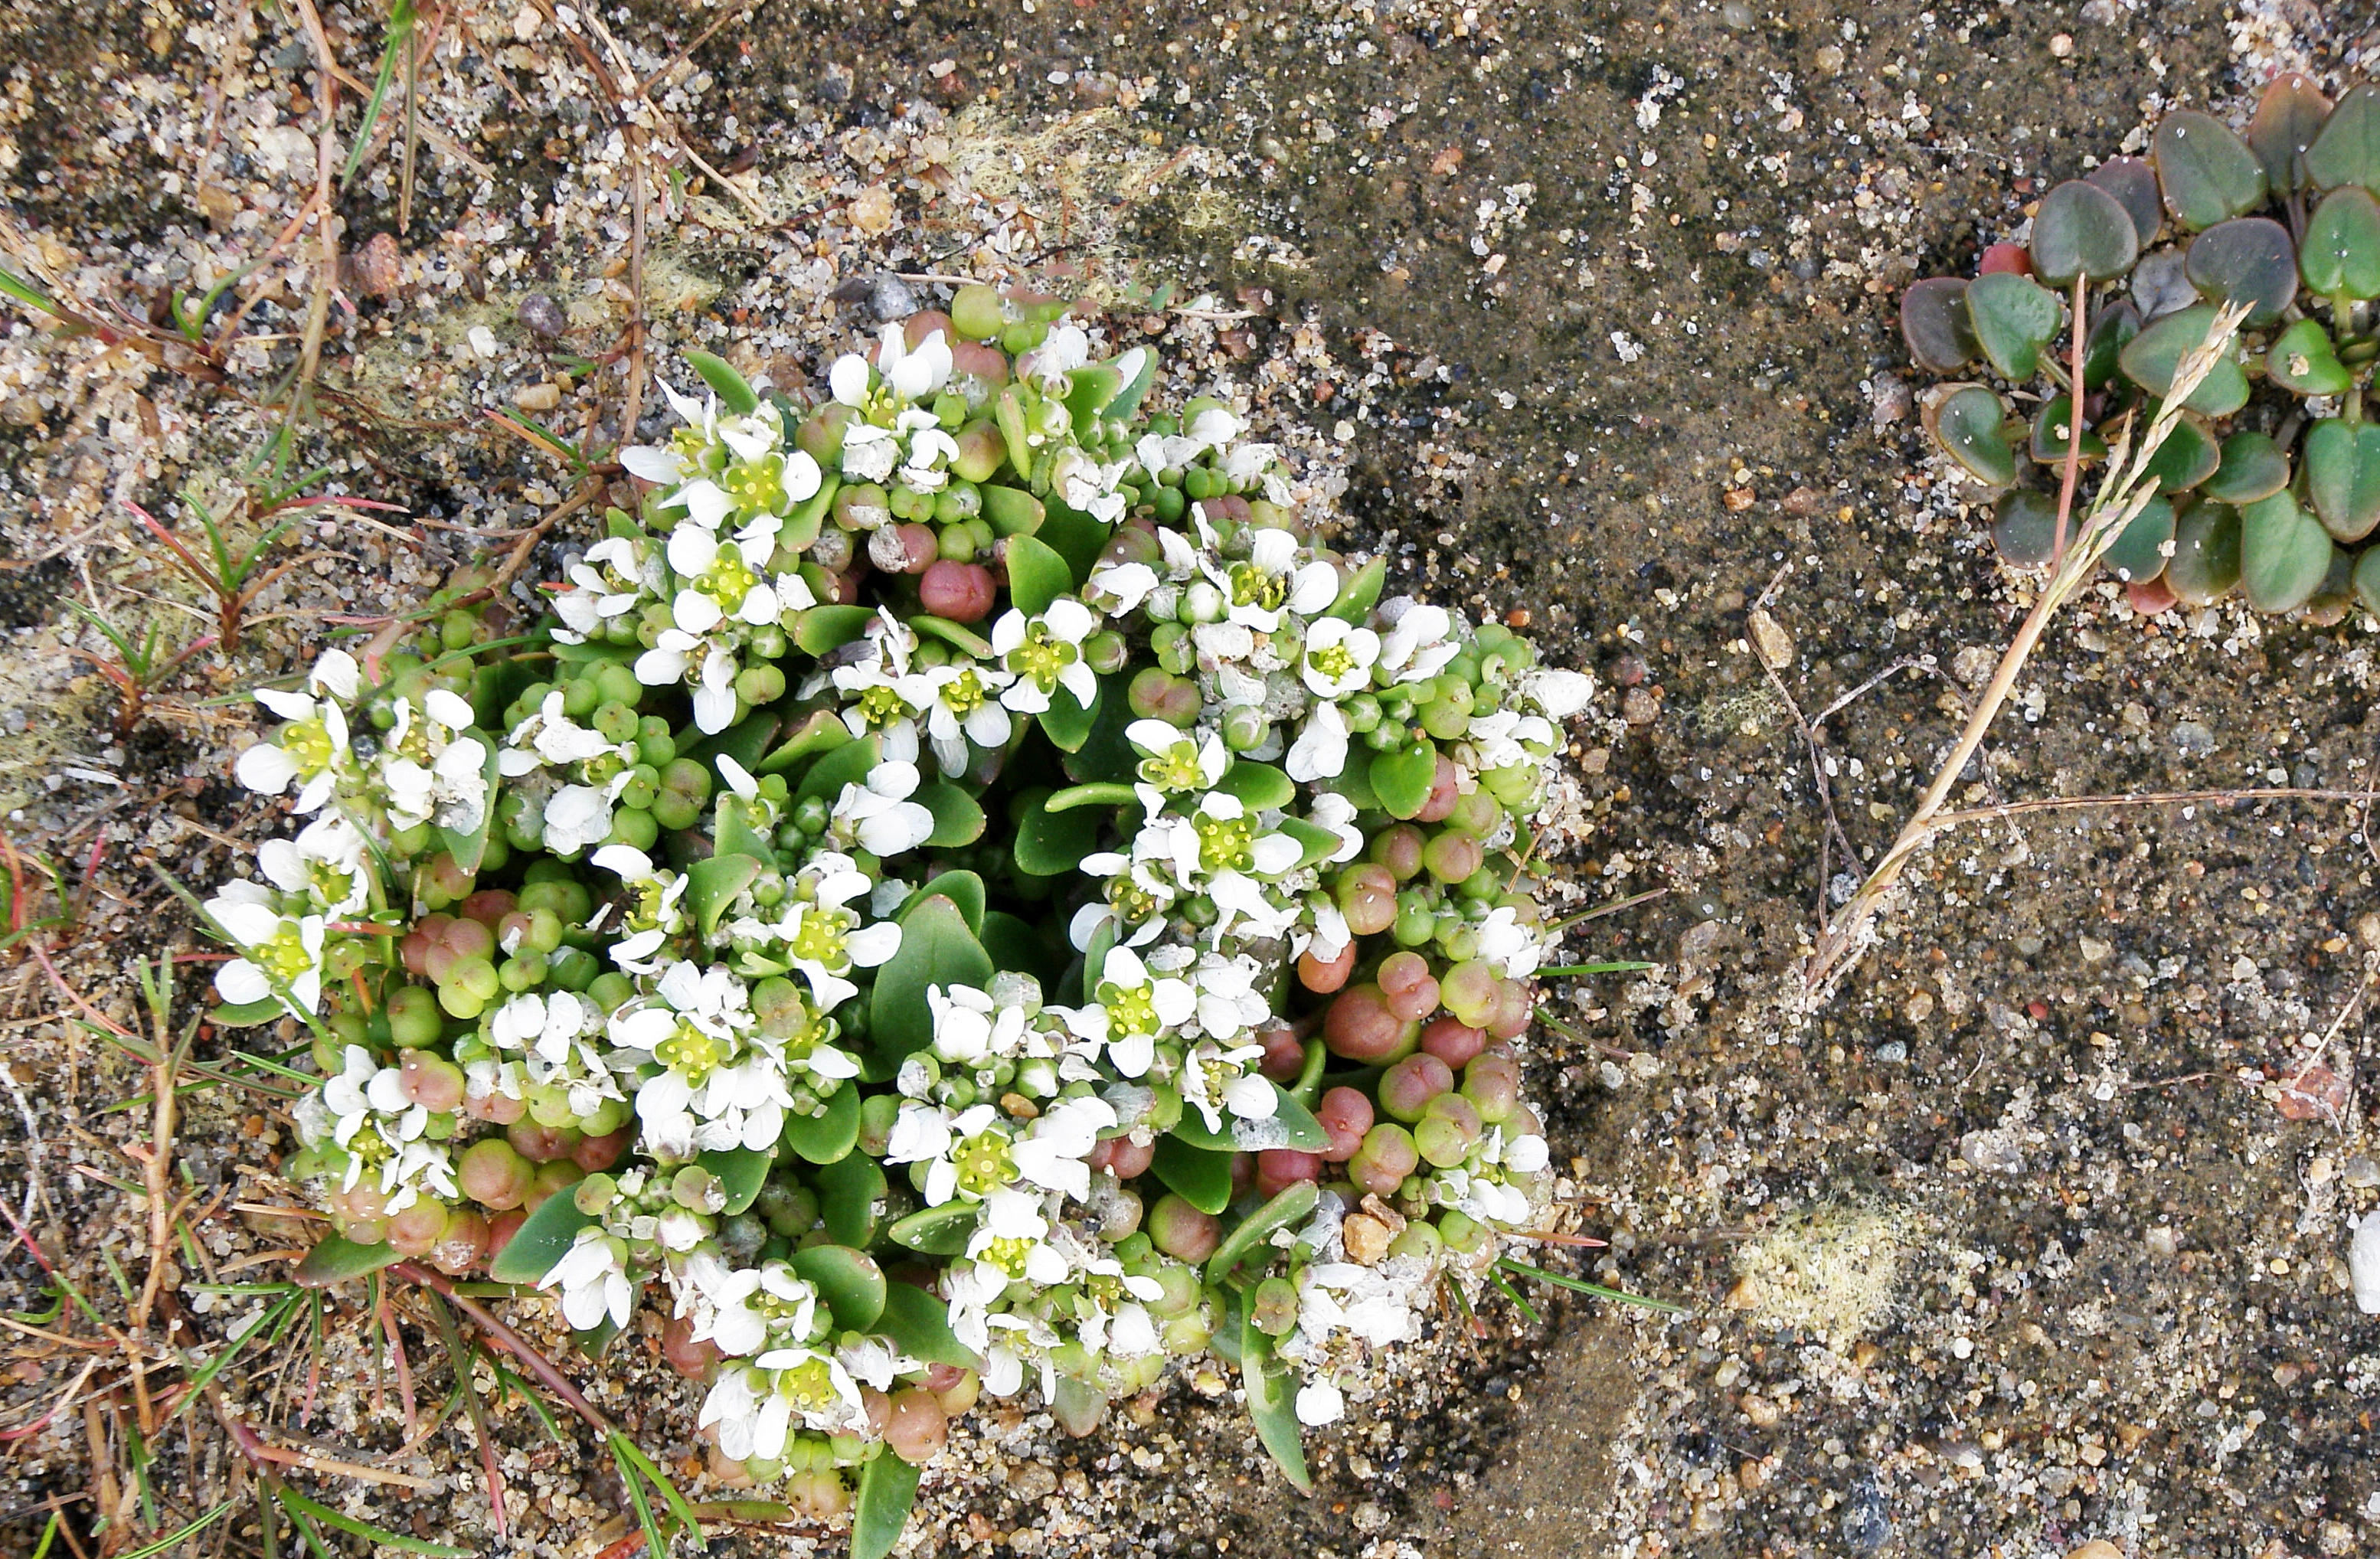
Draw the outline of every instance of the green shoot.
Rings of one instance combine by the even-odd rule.
[[[1502,1272],[1529,1277],[1578,1292],[1664,1313],[1682,1315],[1689,1313],[1685,1307],[1671,1302],[1627,1293],[1562,1274],[1552,1273],[1510,1258],[1500,1258],[1496,1264]]]

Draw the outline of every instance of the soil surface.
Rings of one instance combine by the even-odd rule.
[[[0,953],[0,1200],[104,1314],[147,1273],[144,1071],[60,992],[134,1026],[133,957],[195,938],[156,869],[211,886],[275,820],[227,775],[251,728],[242,689],[309,661],[332,616],[401,612],[468,556],[505,551],[580,486],[573,462],[489,419],[501,410],[595,451],[617,442],[637,378],[698,345],[794,384],[885,315],[945,298],[943,277],[1032,274],[1080,296],[1113,337],[1160,344],[1172,396],[1219,381],[1300,464],[1308,498],[1446,604],[1526,618],[1555,661],[1598,670],[1604,697],[1574,731],[1560,890],[1581,907],[1665,892],[1579,930],[1575,956],[1647,959],[1645,974],[1562,984],[1531,1063],[1578,1230],[1611,1243],[1544,1263],[1689,1307],[1679,1319],[1539,1288],[1402,1356],[1345,1425],[1309,1436],[1318,1492],[1302,1498],[1269,1470],[1219,1374],[1201,1369],[1077,1442],[1029,1400],[983,1415],[930,1476],[906,1553],[1362,1556],[1928,1554],[2295,1556],[2380,1551],[2380,1335],[2347,1288],[2348,1224],[2380,1205],[2362,1073],[2380,938],[2374,854],[2352,800],[2077,808],[1970,825],[1931,850],[1865,959],[1818,1005],[1799,980],[1817,917],[1894,836],[2032,594],[1992,556],[1975,489],[1925,447],[1892,311],[1910,279],[1970,268],[2049,185],[2127,149],[2170,106],[2240,116],[2276,67],[2347,83],[2380,45],[2369,5],[1620,5],[961,3],[423,6],[416,115],[392,105],[343,180],[384,38],[379,13],[184,4],[0,6],[0,265],[99,328],[0,303],[0,792],[22,935]],[[2225,607],[2138,620],[2110,584],[2047,635],[1960,803],[2284,786],[2370,786],[2374,623],[2317,629]],[[467,1419],[410,1437],[346,1296],[311,1385],[302,1347],[225,1371],[226,1411],[399,1480],[310,1477],[318,1497],[381,1525],[480,1551],[589,1555],[627,1530],[617,1479],[515,1402],[492,1412],[513,1519],[497,1541]],[[0,1552],[30,1553],[55,1510],[79,1543],[172,1531],[223,1496],[225,1443],[173,1429],[144,1495],[128,1462],[113,1357],[44,1342],[44,1328],[95,1338],[19,1244],[0,1263]],[[195,1358],[249,1322],[291,1245],[273,1098],[220,1086],[187,1097],[175,1171],[197,1234],[170,1253],[160,1311]],[[252,542],[273,489],[396,503],[305,510],[226,649],[201,647],[130,707],[97,663],[117,654],[66,602],[176,649],[225,625],[126,505],[196,534],[188,491]],[[616,1346],[590,1395],[689,1475],[693,1398],[641,1337]],[[322,49],[338,61],[334,274],[300,217],[318,184]],[[425,1421],[451,1389],[433,1334],[405,1328]],[[245,1504],[189,1551],[254,1552]],[[803,1553],[807,1539],[727,1533],[712,1552]],[[526,576],[544,579],[588,530],[565,518]],[[174,310],[233,278],[190,345]],[[311,404],[288,413],[314,335]]]

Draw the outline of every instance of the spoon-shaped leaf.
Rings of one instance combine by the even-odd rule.
[[[2351,382],[2351,375],[2338,359],[2331,337],[2319,320],[2300,319],[2276,337],[2267,351],[2265,363],[2266,378],[2278,386],[2305,396],[2333,396],[2344,393]]]
[[[2264,613],[2286,613],[2304,603],[2321,585],[2330,566],[2334,545],[2328,533],[2316,518],[2304,513],[2286,491],[2245,506],[2241,511],[2240,578],[2249,604]]]
[[[2314,188],[2328,189],[2354,184],[2380,195],[2380,91],[2364,84],[2345,94],[2324,125],[2321,131],[2305,153],[2305,167]]]
[[[2015,479],[2014,454],[2004,430],[2005,411],[1998,396],[1985,386],[1972,384],[1939,387],[1925,409],[1926,425],[1944,452],[1976,479],[1993,486],[2006,486]]]
[[[2032,424],[2030,445],[2033,460],[2048,466],[2067,459],[2072,432],[2070,413],[2071,396],[2061,394],[2044,403]],[[2108,454],[2106,440],[2087,426],[2081,431],[2078,458],[2086,463],[2103,458]]]
[[[1977,278],[1967,289],[1967,304],[1974,334],[1986,358],[2002,377],[2017,384],[2031,380],[2038,371],[2041,349],[2056,335],[2062,313],[2057,296],[2029,278],[2010,273],[1998,273]]]
[[[2052,189],[2041,201],[2034,215],[2030,250],[2034,272],[2044,283],[2063,289],[2079,274],[2099,283],[2126,274],[2137,259],[2141,241],[2135,225],[2121,201],[2106,189],[2084,180],[2070,180]]]
[[[2167,562],[2167,549],[2174,535],[2175,515],[2172,506],[2162,498],[2151,499],[2103,555],[2105,563],[2119,579],[2132,583],[2155,579],[2163,572]]]
[[[2181,227],[2203,230],[2252,211],[2265,201],[2266,183],[2263,166],[2244,141],[2219,120],[2198,111],[2183,110],[2168,114],[2158,125],[2152,150],[2167,206]]]
[[[795,1273],[814,1286],[832,1312],[837,1327],[864,1334],[874,1326],[883,1310],[887,1293],[885,1274],[872,1259],[856,1249],[827,1243],[796,1250],[789,1261]]]
[[[2301,271],[2307,286],[2317,293],[2360,300],[2380,296],[2380,202],[2361,187],[2350,186],[2334,189],[2324,199],[2307,223],[2300,257]]]
[[[2218,470],[2203,486],[2204,496],[2231,505],[2253,502],[2277,492],[2289,482],[2290,464],[2269,435],[2251,430],[2235,432],[2222,442]]]
[[[2204,420],[2185,414],[2178,419],[2163,442],[2148,458],[2147,471],[2158,481],[2160,491],[2169,493],[2195,488],[2216,473],[2220,464],[2220,448]]]
[[[1965,298],[1970,283],[1961,277],[1934,277],[1917,281],[1903,292],[1899,317],[1904,341],[1914,362],[1932,372],[1957,372],[1981,351],[1970,322]]]
[[[2312,183],[2301,159],[2319,134],[2331,111],[2331,104],[2311,79],[2299,72],[2285,72],[2276,77],[2264,92],[2246,135],[2265,171],[2270,189],[2283,196],[2304,189]]]
[[[2120,155],[2107,161],[2085,176],[2085,181],[2105,190],[2120,203],[2135,226],[2136,249],[2144,250],[2156,239],[2163,227],[2163,209],[2155,172],[2149,163],[2138,158]]]
[[[2163,317],[2146,327],[2119,354],[2125,374],[2154,396],[2163,396],[2171,386],[2179,362],[2204,342],[2216,313],[2212,307],[2202,305]],[[2227,351],[2184,401],[2186,408],[2210,417],[2228,417],[2246,403],[2250,390],[2244,374],[2232,354]]]
[[[2303,455],[2307,495],[2322,523],[2335,540],[2350,543],[2361,540],[2380,524],[2380,424],[2354,423],[2332,418],[2316,420],[2305,434]]]
[[[2196,502],[2176,517],[2172,552],[2162,579],[2180,603],[2194,606],[2209,604],[2236,590],[2240,577],[2241,523],[2238,509],[2228,504]]]
[[[2017,567],[2037,567],[2050,563],[2054,549],[2057,506],[2054,499],[2034,489],[2021,488],[2005,493],[1997,503],[1992,535],[2003,560]]]
[[[2272,220],[2259,217],[2228,221],[2208,228],[2191,242],[2184,273],[2202,296],[2211,302],[2237,301],[2249,308],[2244,325],[2258,329],[2275,323],[2296,297],[2298,286],[2297,255],[2287,230]]]

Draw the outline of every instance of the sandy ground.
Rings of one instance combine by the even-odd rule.
[[[2347,1221],[2380,1204],[2361,1092],[2376,861],[2349,804],[2058,810],[1946,840],[1888,921],[1886,941],[1815,1015],[1798,1000],[1829,808],[1853,847],[1888,843],[2029,596],[1991,559],[1975,491],[1921,445],[1892,327],[1908,280],[1961,267],[2089,160],[2135,146],[2160,110],[2241,111],[2277,65],[2338,81],[2375,47],[2372,7],[2088,5],[640,5],[589,15],[510,2],[427,9],[408,199],[400,113],[332,200],[338,269],[310,232],[276,243],[317,188],[318,48],[295,16],[174,4],[0,7],[0,262],[108,327],[115,342],[0,309],[0,815],[37,899],[48,859],[76,912],[47,933],[64,979],[121,1020],[135,956],[189,934],[152,866],[212,882],[272,820],[225,782],[248,734],[238,691],[303,663],[327,615],[399,610],[474,554],[504,549],[577,486],[577,472],[487,419],[507,408],[593,448],[619,438],[636,374],[690,345],[790,380],[938,284],[886,274],[1049,276],[1168,354],[1172,390],[1220,381],[1289,446],[1316,504],[1337,501],[1349,530],[1449,604],[1527,613],[1556,659],[1604,673],[1607,697],[1578,732],[1565,893],[1667,895],[1597,923],[1581,955],[1643,956],[1650,974],[1566,990],[1560,1004],[1591,1045],[1548,1034],[1533,1086],[1549,1103],[1581,1227],[1609,1236],[1601,1279],[1689,1303],[1683,1321],[1542,1299],[1543,1323],[1490,1309],[1486,1338],[1450,1324],[1339,1429],[1315,1436],[1312,1499],[1266,1471],[1220,1382],[1192,1371],[1145,1423],[1069,1441],[1029,1404],[986,1419],[929,1480],[915,1553],[1306,1555],[2366,1553],[2380,1547],[2380,1335],[2345,1289]],[[1964,800],[2371,780],[2372,626],[2265,623],[2230,608],[2141,624],[2110,591],[2051,633]],[[103,1303],[112,1260],[136,1285],[147,1245],[137,1066],[89,1032],[20,944],[0,956],[0,1197]],[[237,645],[197,651],[128,722],[70,596],[137,637],[212,632],[214,616],[124,505],[188,526],[187,489],[219,508],[285,420],[279,391],[322,293],[314,413],[295,424],[287,476],[406,512],[321,511],[278,543]],[[119,1502],[142,1534],[198,1514],[223,1486],[221,1439],[176,1431],[160,1444],[161,1527],[141,1525],[115,1406],[69,1391],[84,1357],[19,1334],[1,1343],[0,1550],[28,1553],[59,1506],[86,1533],[94,1503]],[[430,1488],[314,1479],[336,1505],[423,1536],[492,1551],[475,1438],[457,1419],[408,1450],[394,1392],[376,1390],[351,1318],[332,1340],[310,1417],[289,1358],[226,1373],[231,1398],[287,1431]],[[285,1197],[271,1101],[214,1089],[191,1097],[176,1173],[207,1213],[169,1265],[178,1341],[201,1354],[246,1321],[253,1301],[189,1285],[266,1271],[289,1232],[236,1206]],[[525,1553],[587,1553],[622,1531],[619,1489],[516,1406],[495,1415]],[[617,1350],[595,1395],[669,1460],[691,1452],[687,1390]],[[1787,639],[1780,681],[1806,715],[1884,678],[1823,722],[1824,800],[1809,751],[1746,639],[1763,596]],[[332,7],[322,43],[353,79],[337,91],[342,172],[382,18]],[[250,266],[200,335],[178,337],[169,303]],[[21,1248],[0,1264],[0,1305],[39,1313],[50,1301]],[[221,1522],[197,1550],[252,1552],[253,1522]],[[412,1336],[425,1399],[444,1392],[434,1351]],[[803,1552],[782,1539],[728,1538],[751,1553]]]

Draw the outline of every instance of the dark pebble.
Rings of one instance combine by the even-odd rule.
[[[519,323],[536,335],[549,338],[559,338],[567,330],[567,320],[562,309],[552,298],[542,293],[533,293],[523,298],[517,309],[516,317]]]

